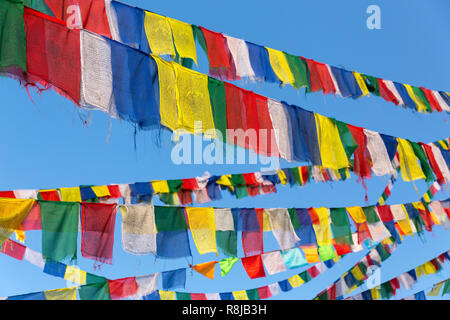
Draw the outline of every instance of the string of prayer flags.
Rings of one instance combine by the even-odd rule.
[[[400,83],[336,67],[262,46],[240,39],[166,17],[118,2],[113,1],[105,3],[103,9],[106,14],[100,15],[101,5],[88,10],[86,4],[80,8],[84,19],[91,15],[95,16],[97,23],[92,23],[93,19],[89,19],[89,23],[83,23],[83,27],[87,30],[107,36],[147,53],[176,56],[181,58],[181,63],[185,64],[186,60],[196,60],[196,48],[195,37],[207,55],[210,67],[210,75],[231,80],[247,78],[253,81],[261,81],[290,84],[295,88],[306,87],[306,92],[314,92],[321,91],[325,94],[334,94],[355,99],[372,93],[387,101],[422,113],[439,112],[450,112],[448,93]],[[57,18],[64,20],[63,9],[51,8]],[[109,31],[102,25],[109,25]],[[96,1],[85,1],[88,3]]]
[[[203,122],[202,133],[216,128],[210,96],[210,82],[206,76],[131,47],[82,29],[67,29],[62,20],[50,17],[26,7],[24,14],[26,29],[28,69],[24,79],[28,85],[53,87],[61,94],[83,107],[99,109],[114,117],[133,122],[141,129],[149,129],[164,126],[172,130],[183,129],[195,134],[193,124],[197,119]],[[226,83],[226,91],[233,91],[234,101],[240,103],[231,103],[227,94],[220,99],[226,99],[226,123],[227,128],[255,129],[258,133],[265,129],[281,129],[284,122],[290,124],[277,138],[278,144],[285,143],[275,149],[271,142],[271,150],[257,139],[256,143],[244,144],[247,149],[256,149],[257,153],[278,155],[290,161],[304,158],[309,162],[336,170],[349,167],[349,155],[346,154],[334,120],[314,114],[319,145],[310,150],[313,145],[301,135],[295,134],[303,121],[299,117],[301,113],[284,110],[284,117],[278,110],[278,119],[272,109],[273,104],[271,100]],[[428,166],[429,156],[415,145],[413,151],[402,143],[403,152],[401,156],[402,177],[408,181],[418,179],[432,179],[431,171],[436,171],[438,167]],[[368,147],[360,146],[364,156],[354,155],[358,166],[355,172],[361,176],[368,176],[371,166]],[[413,164],[417,159],[421,161],[422,168]],[[244,104],[246,117],[240,117]],[[413,178],[409,178],[405,170],[410,170]],[[314,130],[308,130],[307,136],[314,135]],[[167,28],[171,33],[170,25],[164,17]],[[75,61],[74,63],[60,62],[62,56],[65,61]],[[189,90],[195,90],[196,95],[188,94]],[[69,80],[63,75],[74,74]],[[365,134],[359,138],[359,142],[364,141]],[[447,155],[441,155],[440,159],[446,160]],[[47,32],[39,32],[44,26]],[[354,73],[345,73],[344,78]],[[95,59],[99,55],[103,59]],[[377,166],[381,163],[376,159]],[[321,159],[316,159],[319,153]]]

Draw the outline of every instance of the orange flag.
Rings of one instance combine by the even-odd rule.
[[[213,262],[201,263],[203,264],[194,265],[192,268],[199,273],[207,277],[212,280],[214,279],[215,267],[215,266],[217,263],[217,261],[211,261]]]

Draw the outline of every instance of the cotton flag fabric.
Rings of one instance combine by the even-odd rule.
[[[79,30],[70,30],[63,21],[51,19],[36,11],[25,7],[24,12],[25,25],[27,44],[27,63],[28,69],[27,80],[32,83],[36,82],[44,86],[52,86],[61,94],[78,104],[80,100],[80,39]],[[72,77],[66,77],[69,73]]]
[[[135,278],[135,280],[137,284],[137,289],[136,294],[131,298],[142,299],[157,290],[159,273],[154,273],[156,274],[152,274],[143,276],[139,276]]]
[[[335,169],[339,169],[348,167],[349,165],[348,159],[343,148],[342,143],[339,137],[339,133],[335,123],[332,119],[323,116],[318,114],[315,114],[316,123],[321,157],[323,167]]]
[[[287,270],[284,261],[280,252],[281,251],[273,251],[275,252],[266,253],[262,255],[262,260],[265,268],[269,275],[270,275],[282,272]]]
[[[24,6],[18,1],[9,0],[1,2],[0,6],[0,19],[2,22],[2,35],[0,38],[1,47],[0,58],[0,73],[9,72],[17,76],[21,76],[23,72],[27,72],[27,58],[25,29],[23,16],[24,12]]]
[[[192,268],[199,273],[212,280],[214,279],[215,267],[215,265],[219,262],[215,261],[211,261],[213,262],[210,262],[194,265]]]
[[[236,68],[236,76],[243,78],[245,77],[251,80],[255,80],[255,74],[252,68],[251,64],[247,45],[245,41],[241,39],[235,38],[227,35],[223,35],[226,39],[228,47],[233,58],[234,64]]]
[[[162,289],[165,290],[183,289],[185,288],[186,278],[186,269],[182,268],[184,269],[178,269],[176,270],[163,272],[161,273],[162,277]]]
[[[195,42],[192,26],[184,22],[171,18],[167,18],[172,32],[173,39],[175,46],[177,52],[180,57],[185,58],[192,59],[197,64],[197,58]]]
[[[258,278],[266,276],[264,271],[263,262],[261,256],[262,255],[256,255],[247,257],[241,259],[241,261],[249,277],[252,279]]]
[[[294,157],[292,149],[293,138],[290,129],[291,127],[289,114],[286,108],[279,102],[275,100],[268,99],[268,108],[275,132],[276,140],[280,156],[288,161],[293,161]]]
[[[289,214],[288,209],[265,209],[269,216],[269,218],[271,229],[282,251],[295,247],[300,240],[296,234],[293,228]]]
[[[42,223],[42,253],[44,257],[49,258],[55,261],[62,261],[67,259],[72,260],[76,259],[77,255],[77,245],[79,218],[79,203],[70,202],[39,201]]]
[[[270,48],[266,48],[268,52],[271,65],[275,73],[278,77],[281,80],[282,84],[293,84],[295,81],[294,77],[291,71],[287,60],[283,52]]]
[[[219,265],[221,269],[221,275],[222,277],[226,275],[230,272],[232,268],[240,259],[235,257],[231,257],[229,258],[223,259],[219,261]]]
[[[394,169],[392,166],[387,150],[383,141],[379,133],[366,129],[364,129],[364,133],[366,137],[367,141],[367,148],[369,152],[372,163],[371,171],[377,176],[390,175],[394,173]]]
[[[21,224],[28,214],[33,206],[35,200],[31,199],[18,199],[0,198],[0,245],[2,245]]]
[[[72,288],[68,288],[44,291],[44,293],[46,300],[76,300],[77,294],[77,289],[78,288],[74,287]]]
[[[145,11],[145,17],[144,22],[145,30],[148,40],[150,47],[152,53],[159,56],[164,55],[168,55],[173,57],[176,55],[172,37],[172,31],[169,23],[165,17],[151,12]]]
[[[143,204],[136,205],[122,205],[120,208],[122,215],[122,244],[125,251],[137,255],[143,255],[151,253],[156,255],[156,229],[154,211],[153,205]]]
[[[294,248],[282,252],[282,258],[287,268],[292,269],[308,264],[304,255],[300,249],[301,248]]]
[[[255,209],[240,209],[240,213],[242,224],[242,246],[246,257],[251,256],[258,255],[263,252],[263,213],[256,212]]]
[[[200,254],[205,254],[211,252],[213,252],[217,254],[215,226],[215,214],[213,208],[201,208],[185,207],[189,221],[189,226],[193,236],[194,241],[198,250]]]
[[[413,149],[408,141],[397,137],[398,144],[398,148],[400,164],[401,172],[403,180],[407,181],[411,181],[419,179],[425,179],[425,176],[418,162],[418,159],[414,153]]]
[[[81,221],[82,229],[81,250],[83,257],[96,260],[98,262],[111,264],[113,256],[114,237],[114,233],[116,214],[116,204],[88,203],[82,203],[81,214],[82,219]]]
[[[216,232],[216,238],[217,246],[225,255],[237,257],[237,232],[235,228],[235,223],[231,209],[214,208]]]

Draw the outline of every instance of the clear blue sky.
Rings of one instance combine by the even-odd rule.
[[[450,29],[447,13],[450,9],[449,1],[370,1],[354,0],[342,2],[328,1],[291,1],[275,2],[266,0],[254,1],[231,0],[224,2],[207,0],[181,1],[163,1],[125,0],[130,4],[197,25],[256,43],[348,69],[400,82],[446,91],[450,90],[450,63],[448,59],[450,45],[447,39]],[[134,149],[134,128],[128,123],[112,120],[100,112],[91,112],[89,127],[80,119],[88,115],[54,92],[32,93],[34,104],[24,90],[12,79],[0,78],[3,114],[0,118],[0,151],[0,190],[38,188],[68,187],[86,184],[96,185],[194,177],[208,171],[212,174],[236,173],[258,171],[259,165],[227,165],[215,166],[199,165],[177,166],[170,161],[170,134],[163,133],[160,146],[155,145],[158,132],[140,132],[137,136],[137,150]],[[449,132],[448,116],[437,114],[428,115],[414,114],[376,97],[365,98],[355,101],[316,93],[306,96],[290,87],[281,89],[272,84],[236,83],[241,86],[269,97],[285,101],[339,120],[380,132],[417,141],[429,142],[447,137]],[[279,187],[277,194],[237,200],[226,194],[222,201],[210,202],[211,206],[232,207],[304,207],[365,205],[362,185],[354,180],[329,184],[311,184],[302,188]],[[193,261],[182,259],[176,261],[160,260],[156,264],[152,256],[137,257],[123,252],[121,245],[121,218],[117,215],[113,265],[103,265],[100,272],[93,270],[94,262],[80,257],[78,261],[82,269],[113,279],[145,274],[213,260],[215,255],[197,256],[195,246]],[[438,226],[433,233],[427,233],[425,243],[416,237],[406,239],[382,270],[382,282],[407,271],[449,249],[450,234]],[[0,297],[66,287],[66,281],[45,274],[33,265],[0,255]],[[303,270],[299,269],[260,279],[250,280],[241,265],[237,264],[227,277],[221,278],[217,269],[214,282],[195,273],[188,275],[186,292],[219,292],[250,289],[282,280]],[[311,299],[363,256],[357,253],[345,259],[326,274],[290,292],[278,295],[275,299]],[[397,181],[388,204],[401,203],[419,200],[413,185]],[[381,7],[381,30],[369,30],[366,26],[366,9],[371,3]],[[387,183],[387,177],[368,180],[369,205],[376,202]],[[443,273],[419,281],[414,290],[426,287],[449,276],[450,267],[445,265]],[[41,252],[40,232],[27,232],[26,246]],[[198,49],[200,72],[207,72],[207,62],[203,53]],[[271,234],[267,234],[266,251],[278,249]],[[416,182],[421,195],[427,188],[424,182]],[[436,199],[446,199],[450,194],[447,190],[437,195]],[[282,167],[303,164],[281,162]],[[409,292],[400,292],[398,297],[404,297]],[[108,144],[109,123],[111,127]]]

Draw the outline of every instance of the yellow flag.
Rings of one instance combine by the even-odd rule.
[[[305,255],[305,258],[308,263],[312,263],[319,262],[320,260],[317,248],[315,245],[310,245],[312,246],[301,246],[302,249]]]
[[[213,208],[191,207],[186,207],[185,210],[186,210],[189,222],[189,226],[195,243],[200,255],[211,252],[217,253],[215,223],[215,214]]]
[[[170,193],[168,184],[166,180],[156,180],[151,182],[152,186],[153,189],[155,194],[166,193]]]
[[[332,119],[323,116],[315,113],[315,117],[320,151],[322,162],[322,166],[327,168],[338,169],[345,168],[349,166],[349,162],[342,144],[340,137],[339,132],[335,123]]]
[[[275,73],[282,82],[284,86],[284,84],[292,84],[296,81],[291,71],[285,55],[281,51],[265,47],[268,50],[270,63]]]
[[[166,127],[172,130],[176,130],[178,125],[178,112],[176,92],[176,77],[174,69],[173,64],[162,59],[156,56],[152,55],[155,60],[157,64],[158,70],[159,83],[160,91],[160,110],[161,124]]]
[[[298,274],[293,276],[289,278],[288,279],[288,280],[292,287],[294,288],[298,287],[304,283],[304,282]]]
[[[399,220],[397,222],[398,225],[405,235],[413,235],[413,231],[411,226],[411,222],[410,220],[407,212],[406,209],[402,203],[401,207],[406,217],[405,219]]]
[[[400,167],[403,180],[408,181],[408,182],[414,180],[421,179],[425,180],[425,176],[418,162],[419,161],[415,155],[411,145],[408,141],[397,137],[398,145],[398,150],[400,163]]]
[[[4,241],[8,239],[11,235],[20,225],[26,217],[31,209],[34,203],[35,199],[20,199],[0,198],[0,247]]]
[[[208,76],[189,69],[185,68],[178,64],[173,63],[176,77],[177,85],[178,122],[178,128],[187,130],[189,133],[198,134],[209,130],[211,138],[215,138],[214,132],[210,130],[215,128],[213,119],[211,102],[208,87]]]
[[[77,290],[76,286],[71,288],[65,288],[61,289],[51,290],[44,291],[45,296],[47,301],[48,300],[76,300],[77,294]]]
[[[173,43],[172,35],[172,31],[168,21],[167,21],[166,17],[153,13],[145,11],[145,15],[144,24],[145,31],[151,51],[155,55],[166,55],[175,56],[175,49]]]
[[[85,271],[79,269],[72,266],[67,266],[65,272],[64,279],[75,283],[83,285],[86,284],[86,280],[87,274]]]
[[[406,84],[403,85],[407,88],[406,89],[408,94],[412,99],[415,103],[419,112],[427,112],[427,107],[423,104],[421,100],[417,98],[411,86]]]
[[[169,291],[159,290],[160,300],[176,300],[175,292],[171,291]]]
[[[362,92],[362,96],[369,96],[370,94],[365,82],[362,77],[361,74],[355,71],[353,73],[358,84]]]
[[[232,175],[223,175],[215,182],[218,184],[224,186],[228,188],[232,191],[234,190],[234,187],[232,185],[230,180],[231,176]]]
[[[270,218],[268,213],[265,209],[263,212],[263,231],[265,232],[272,231],[272,229],[270,223]]]
[[[176,49],[180,57],[184,58],[188,58],[193,59],[197,65],[197,61],[196,48],[195,41],[192,26],[184,22],[167,17],[167,21],[169,22],[171,28],[174,41]]]
[[[91,188],[95,194],[98,198],[110,196],[111,195],[107,186],[105,185],[103,186],[92,186]]]
[[[80,202],[82,201],[81,197],[80,188],[78,187],[75,187],[71,188],[60,188],[59,190],[61,195],[61,199],[62,201],[73,202]]]
[[[286,185],[287,181],[287,178],[283,170],[279,169],[281,170],[277,170],[277,173],[279,178],[282,185]]]
[[[325,246],[332,245],[333,240],[330,226],[329,213],[329,209],[324,207],[320,207],[322,208],[315,208],[314,211],[315,211],[319,218],[320,224],[313,224],[313,228],[314,228],[317,240],[317,244],[320,246]]]
[[[235,300],[249,300],[247,294],[245,290],[241,291],[236,291],[232,292],[233,295]]]
[[[355,207],[347,207],[346,209],[352,218],[356,223],[363,223],[367,221],[366,216],[362,208],[358,206],[353,206]]]

